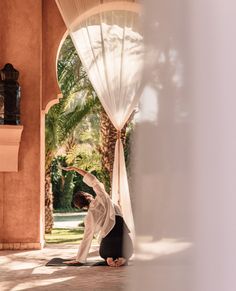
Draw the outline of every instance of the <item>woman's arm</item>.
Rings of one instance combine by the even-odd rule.
[[[94,217],[93,216],[91,212],[88,212],[84,222],[85,224],[85,226],[83,238],[80,244],[78,252],[75,260],[67,261],[64,263],[68,265],[72,265],[79,266],[85,264],[86,262],[89,251],[93,238],[95,227]]]
[[[68,167],[59,167],[62,169],[66,171],[72,171],[72,170],[77,172],[83,176],[84,177],[83,180],[88,186],[93,188],[93,189],[97,195],[108,195],[105,190],[103,183],[100,182],[95,176],[88,172],[79,168],[72,166]]]
[[[84,233],[83,238],[80,244],[78,252],[76,257],[76,261],[78,261],[81,263],[85,263],[88,255],[93,238],[95,230],[95,226],[96,222],[95,223],[94,218],[91,212],[88,212],[86,217],[84,221],[85,225]]]

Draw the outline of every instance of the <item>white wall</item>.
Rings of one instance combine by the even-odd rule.
[[[235,56],[236,50],[235,32],[236,22],[236,2],[232,0],[223,1],[217,0],[194,0],[190,1],[180,0],[144,0],[144,31],[147,54],[143,83],[144,87],[141,104],[141,111],[135,137],[133,197],[137,236],[137,260],[132,275],[132,284],[127,290],[194,291],[235,291],[236,249],[236,96],[236,60]]]

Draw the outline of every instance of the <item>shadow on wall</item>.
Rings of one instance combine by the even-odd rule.
[[[138,213],[136,213],[138,231],[150,233],[151,221],[155,221],[155,228],[151,232],[156,238],[160,238],[168,236],[173,237],[184,237],[188,236],[189,219],[186,220],[189,214],[188,210],[187,187],[188,161],[190,154],[189,134],[188,129],[189,115],[188,98],[186,93],[184,65],[184,61],[181,55],[181,49],[176,39],[177,30],[179,25],[176,25],[177,20],[172,14],[172,26],[163,16],[157,13],[152,21],[145,29],[148,33],[145,38],[146,48],[146,62],[143,77],[143,93],[141,97],[140,107],[140,111],[136,117],[136,150],[134,156],[135,165],[133,165],[137,172],[133,177],[138,177],[135,181],[139,199]],[[165,8],[169,10],[168,1]],[[179,207],[180,203],[187,207]],[[144,214],[139,215],[143,208]],[[149,17],[153,14],[148,12]],[[182,213],[178,213],[180,208]],[[143,215],[147,218],[144,220]]]
[[[130,290],[187,290],[190,278],[189,264],[191,260],[192,247],[192,206],[189,194],[189,160],[190,156],[189,121],[190,113],[186,82],[187,82],[186,62],[183,47],[186,41],[184,33],[185,29],[185,18],[182,0],[174,1],[167,0],[156,3],[152,1],[145,1],[144,21],[145,63],[142,85],[143,89],[135,134],[135,147],[133,161],[134,192],[136,197],[134,201],[135,206],[134,213],[137,237],[136,246],[136,255],[138,259]],[[139,278],[145,278],[145,283]]]

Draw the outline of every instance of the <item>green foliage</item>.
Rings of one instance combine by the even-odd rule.
[[[65,207],[63,208],[68,208],[69,211],[71,208],[71,201],[73,196],[74,182],[74,178],[75,174],[72,172],[66,172],[65,176],[64,177],[63,193],[62,193],[60,201],[61,206]]]
[[[78,155],[75,159],[74,165],[79,167],[85,170],[90,172],[95,171],[101,171],[101,158],[100,154],[96,151],[93,150],[90,154],[88,151],[85,151],[81,150]]]
[[[45,239],[47,244],[60,244],[65,243],[78,244],[82,241],[83,235],[84,232],[82,228],[71,229],[63,228],[54,228],[51,234],[47,234],[45,235]]]
[[[45,239],[47,244],[77,244],[75,245],[80,244],[83,238],[84,229],[82,228],[69,229],[67,228],[54,228],[51,234],[47,234],[45,235]],[[92,242],[94,244],[98,243],[96,242],[98,241],[94,238]]]
[[[58,164],[65,166],[73,165],[94,173],[99,180],[103,182],[108,193],[111,189],[109,173],[103,171],[101,165],[101,156],[98,150],[101,144],[100,137],[100,115],[101,105],[93,88],[84,69],[70,37],[68,35],[61,49],[57,66],[58,72],[58,80],[63,96],[59,103],[55,105],[51,108],[46,116],[46,134],[46,171],[47,175],[51,172],[52,189],[54,198],[53,206],[58,212],[61,209],[69,211],[75,211],[71,206],[71,201],[74,194],[80,190],[94,194],[92,190],[82,181],[82,177],[78,174],[74,172],[68,172],[62,171],[58,168]],[[126,161],[129,161],[130,145],[130,135],[133,129],[131,125],[128,130],[127,143],[125,150]]]
[[[132,122],[130,122],[127,128],[126,133],[126,143],[124,148],[124,152],[126,165],[127,170],[129,173],[130,162],[131,156],[131,152],[132,144],[133,140],[132,140],[134,129],[134,123]]]
[[[84,73],[81,77],[80,71],[82,66],[82,65],[78,55],[75,49],[72,41],[70,37],[68,36],[65,40],[61,48],[57,65],[58,79],[61,90],[64,97],[72,94],[75,92],[79,91],[79,81],[80,79],[85,77]],[[68,101],[64,103],[66,103],[70,100],[66,100]]]
[[[63,45],[59,56],[58,65],[58,80],[63,96],[59,103],[55,105],[51,108],[46,116],[45,122],[46,148],[46,168],[50,167],[51,161],[56,154],[57,151],[75,131],[77,126],[92,109],[99,102],[95,92],[86,74],[72,42],[71,38],[68,35]]]
[[[86,185],[83,181],[83,177],[77,173],[73,171],[68,172],[61,170],[59,166],[67,167],[69,164],[67,161],[68,156],[58,156],[52,161],[51,174],[52,189],[54,196],[53,207],[56,211],[60,211],[62,209],[66,212],[75,211],[75,209],[71,206],[71,202],[74,194],[78,191],[82,191],[87,192],[95,196],[93,189]],[[100,158],[101,159],[99,152],[94,151],[91,153],[79,152],[79,156],[75,157],[75,161],[73,165],[77,166],[87,171],[91,172],[101,181],[105,181],[105,186],[108,192],[111,186],[106,184],[106,180],[109,181],[103,172],[101,166]]]
[[[73,111],[62,115],[63,121],[62,119],[63,125],[63,130],[61,131],[62,135],[62,140],[65,140],[66,136],[67,138],[71,132],[75,130],[78,125],[82,120],[85,121],[84,119],[90,112],[94,105],[98,102],[98,98],[93,96],[88,96],[85,98],[87,98],[86,102],[78,104]]]
[[[70,211],[74,209],[71,206],[71,201],[73,196],[74,182],[74,177],[76,175],[72,172],[64,172],[64,175],[62,175],[62,171],[58,168],[59,163],[61,166],[67,166],[67,165],[65,161],[65,157],[59,156],[52,161],[51,175],[52,189],[54,195],[53,204],[54,209],[58,209],[62,208],[65,210]]]
[[[46,116],[45,122],[46,152],[46,171],[47,175],[51,172],[52,189],[54,197],[53,203],[54,209],[65,209],[69,211],[75,210],[71,208],[71,201],[73,194],[76,173],[72,172],[63,172],[58,169],[58,162],[64,166],[73,165],[80,153],[80,149],[77,145],[81,131],[80,125],[94,119],[91,115],[92,109],[94,114],[100,105],[97,97],[81,63],[70,37],[68,35],[61,49],[57,66],[58,72],[58,80],[63,96],[59,103],[55,105],[51,108]],[[75,145],[69,145],[71,137],[75,136]],[[66,156],[58,156],[58,149],[60,152],[63,148]],[[86,142],[89,140],[91,145],[93,137],[88,134]],[[96,128],[97,132],[100,129]],[[86,160],[88,164],[88,157]]]

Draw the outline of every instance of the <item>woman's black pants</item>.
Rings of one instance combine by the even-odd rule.
[[[108,257],[112,257],[114,259],[121,257],[126,258],[127,260],[132,256],[133,252],[133,245],[128,233],[129,232],[127,227],[122,217],[117,215],[115,218],[116,219],[115,224],[113,228],[107,235],[107,236],[102,239],[100,246],[99,252],[100,256],[106,260]]]

